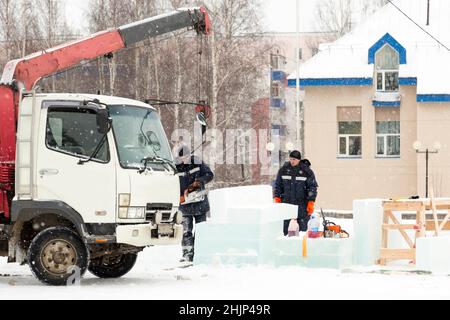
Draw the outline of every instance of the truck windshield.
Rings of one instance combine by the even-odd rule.
[[[163,128],[158,114],[154,110],[147,108],[124,105],[113,105],[108,107],[112,121],[112,126],[117,146],[121,167],[128,168],[141,169],[146,163],[154,169],[161,169],[165,167],[160,164],[144,160],[152,158],[159,158],[173,162],[171,151]]]

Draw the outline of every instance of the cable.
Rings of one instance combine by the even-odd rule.
[[[393,6],[407,18],[412,22],[424,32],[434,40],[440,45],[449,51],[450,51],[450,49],[436,38],[430,33],[421,26],[404,12],[390,0],[386,0]]]

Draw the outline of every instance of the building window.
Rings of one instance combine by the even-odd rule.
[[[272,124],[272,134],[278,136],[286,136],[287,132],[287,126],[285,125]]]
[[[361,107],[338,107],[338,157],[360,157],[362,153],[362,130],[361,111]]]
[[[298,54],[299,60],[302,60],[303,59],[302,48],[298,48]]]
[[[271,90],[271,97],[277,98],[281,96],[280,93],[280,84],[278,83],[272,83]]]
[[[393,92],[398,91],[399,87],[399,53],[389,45],[387,44],[376,53],[375,59],[376,59],[375,65],[376,71],[376,75],[377,91],[388,92]]]
[[[270,56],[270,60],[271,66],[273,70],[281,70],[286,63],[286,59],[283,56],[275,54],[271,54]]]
[[[400,113],[398,108],[383,108],[381,109],[376,109],[376,135],[377,157],[400,157]]]

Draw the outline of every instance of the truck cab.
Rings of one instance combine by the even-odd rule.
[[[20,263],[28,262],[36,275],[45,282],[56,284],[67,280],[67,267],[78,265],[73,257],[86,261],[78,266],[83,273],[89,263],[89,270],[100,276],[115,277],[114,272],[106,273],[120,258],[134,256],[146,246],[165,244],[180,244],[182,236],[181,214],[178,210],[179,204],[179,181],[173,161],[172,153],[157,111],[149,105],[138,101],[117,97],[75,94],[42,94],[31,92],[22,95],[19,113],[17,145],[16,192],[12,204],[12,221],[20,235],[16,235],[18,246],[10,246],[9,259]],[[70,237],[78,237],[87,248],[87,252],[77,252],[77,245],[71,243]],[[51,243],[55,237],[47,233],[56,232],[61,241],[52,247]],[[40,236],[41,229],[46,240],[41,245],[35,238]],[[67,233],[65,237],[60,235],[61,229]],[[120,271],[124,272],[124,266],[119,263]]]
[[[142,41],[183,29],[195,30],[199,37],[211,34],[211,21],[205,7],[180,8],[180,9],[107,30],[8,62],[0,79],[0,256],[8,256],[8,262],[28,263],[35,276],[44,283],[55,285],[65,285],[80,278],[86,270],[102,278],[118,278],[131,270],[140,251],[148,245],[180,244],[182,236],[182,215],[178,211],[180,196],[179,180],[167,140],[158,113],[148,104],[123,98],[85,94],[53,94],[37,93],[37,85],[41,79],[69,69],[82,62],[104,57],[111,58],[114,53]],[[198,117],[206,110],[202,105]]]

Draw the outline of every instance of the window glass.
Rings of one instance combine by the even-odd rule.
[[[389,45],[385,45],[377,52],[375,57],[376,61],[376,66],[377,70],[398,70],[399,68],[399,56],[398,52]]]
[[[354,156],[361,155],[361,137],[359,136],[350,136],[349,139],[349,155]]]
[[[347,148],[346,139],[347,141],[346,137],[340,137],[339,140],[339,154],[342,155],[346,155],[347,153]]]
[[[379,134],[399,134],[400,132],[400,121],[377,121],[376,124],[376,133]]]
[[[78,109],[64,108],[49,108],[48,113],[48,118],[46,130],[46,143],[47,147],[53,150],[71,155],[85,157],[90,157],[96,149],[104,135],[98,132],[97,127],[97,122],[96,113],[92,110],[77,108]],[[107,140],[93,158],[105,162],[109,161],[109,150]]]
[[[385,141],[384,137],[377,137],[377,155],[384,155],[385,153],[384,141]]]
[[[383,73],[377,73],[377,90],[383,90]]]
[[[400,155],[400,136],[396,135],[397,136],[387,136],[387,155],[391,156],[394,155]]]
[[[159,116],[155,110],[139,107],[124,105],[113,105],[109,107],[111,117],[113,120],[112,126],[116,141],[121,166],[125,168],[141,168],[144,159],[151,157],[157,157],[172,161],[172,154]],[[151,162],[152,168],[158,169],[164,166],[162,166]]]
[[[360,122],[339,122],[339,134],[361,134],[362,123]]]
[[[394,91],[398,90],[399,86],[398,76],[398,72],[386,72],[385,75],[385,91]]]

